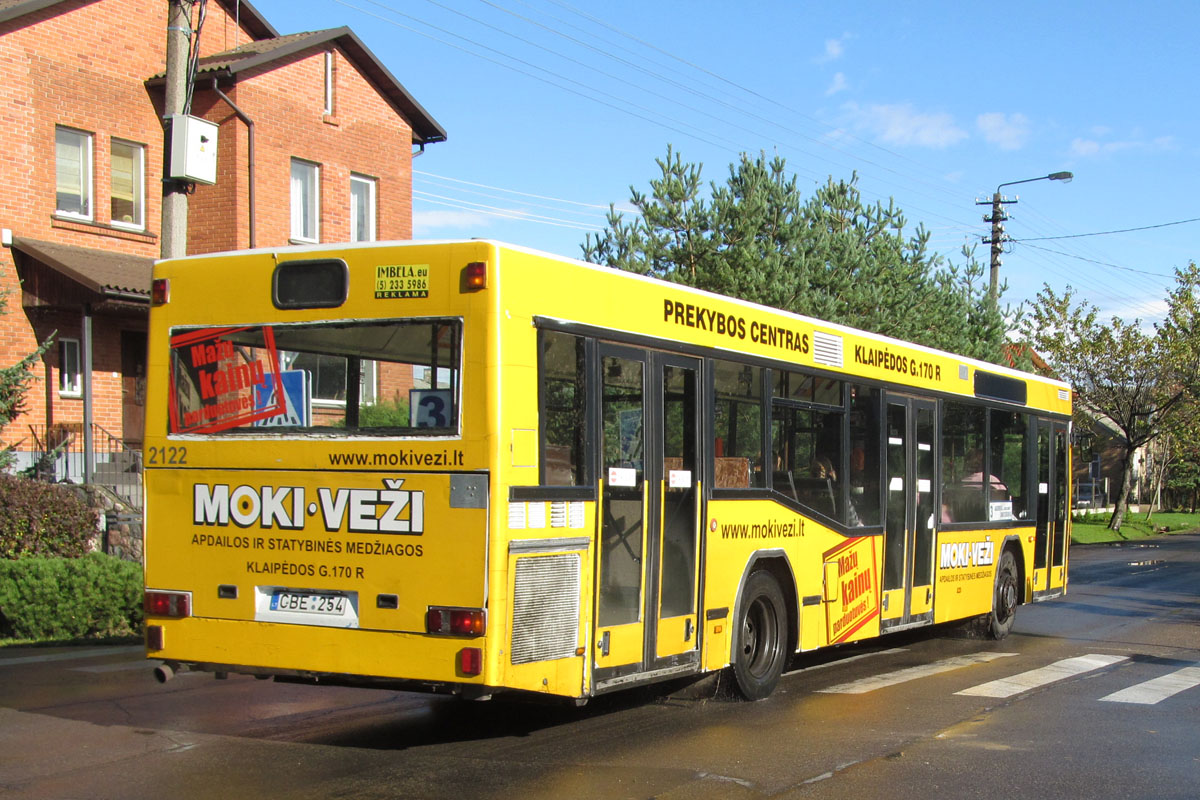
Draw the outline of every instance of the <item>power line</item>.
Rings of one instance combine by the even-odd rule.
[[[1088,258],[1070,253],[1054,250],[1036,245],[1028,244],[1031,241],[1038,241],[1038,239],[1028,239],[1024,240],[1012,240],[1027,244],[1032,248],[1059,255],[1119,270],[1162,278],[1173,278],[1173,276],[1132,268]],[[1043,237],[1043,239],[1064,238],[1073,238],[1071,237]]]
[[[849,168],[830,155],[837,153],[850,158],[856,166],[865,165],[870,171],[881,170],[888,175],[871,174],[863,175],[868,184],[859,188],[865,199],[876,194],[868,187],[882,183],[897,185],[908,198],[915,192],[911,182],[937,189],[937,198],[916,189],[917,196],[929,196],[941,213],[906,203],[906,216],[919,213],[927,222],[931,219],[950,223],[928,231],[937,233],[937,243],[931,245],[953,257],[959,243],[948,244],[959,231],[965,244],[976,236],[976,224],[966,222],[966,213],[960,215],[944,207],[950,203],[945,197],[952,192],[951,181],[934,170],[902,154],[860,138],[847,131],[833,128],[830,123],[813,119],[771,97],[739,82],[731,81],[717,73],[630,34],[561,0],[544,1],[584,20],[584,26],[573,25],[561,16],[537,8],[535,13],[554,20],[558,25],[549,27],[531,17],[505,8],[503,0],[479,0],[483,5],[517,20],[520,24],[533,26],[569,42],[571,47],[565,52],[513,33],[493,23],[462,12],[435,0],[425,0],[431,5],[519,42],[516,50],[508,43],[492,47],[455,32],[463,29],[462,23],[444,28],[392,8],[389,2],[374,0],[358,0],[407,19],[466,44],[465,47],[340,0],[333,0],[340,4],[471,55],[641,120],[718,148],[742,151],[764,148],[742,147],[721,134],[726,131],[737,130],[769,141],[774,138],[757,129],[765,125],[820,146],[817,154],[780,140],[779,148],[783,153],[798,152],[805,157],[789,163],[790,173],[817,174],[803,168],[807,158],[835,168]],[[603,206],[496,187],[428,174],[429,178],[469,186],[583,208],[608,208]],[[421,201],[538,223],[537,215],[527,215],[523,212],[485,207],[480,204],[454,206],[451,201],[456,199],[443,195],[429,195]],[[571,56],[585,50],[599,54],[615,61],[623,68],[634,70],[642,77],[637,84],[622,76],[612,74]],[[1040,248],[1052,261],[1058,256],[1083,260],[1103,267],[1161,277],[1168,276],[1126,268],[1097,259]],[[577,69],[574,80],[560,68],[539,66],[539,54],[568,60]],[[903,172],[865,157],[861,147],[869,147],[899,161]],[[698,109],[679,100],[680,91],[718,107],[715,114],[713,108]],[[801,122],[790,128],[780,114],[762,111],[760,101],[787,112]],[[657,100],[648,103],[652,108],[630,102],[631,89],[653,95]],[[1098,233],[1039,237],[1011,240],[1019,243],[1102,235]],[[674,94],[667,96],[650,91],[644,83],[660,80]],[[666,100],[685,111],[677,119],[667,115],[658,100]],[[684,68],[677,70],[660,59],[622,45],[626,43],[649,50]],[[1098,294],[1111,294],[1115,298],[1122,289],[1114,289],[1111,278],[1108,284],[1095,286]],[[571,228],[565,219],[546,217],[542,223]],[[1064,264],[1057,269],[1047,263],[1047,271],[1066,276],[1071,271]],[[618,95],[607,92],[600,86],[610,86],[615,83],[622,87]],[[1197,219],[1127,230],[1134,231],[1192,222]],[[624,41],[618,42],[607,36],[596,35],[603,29]],[[472,192],[447,186],[449,192],[464,191],[470,194],[489,196],[481,192]],[[533,11],[535,6],[522,0],[514,0],[522,6]],[[578,213],[564,208],[557,210],[565,216],[573,216]],[[612,54],[618,50],[631,57],[622,58]],[[745,116],[741,120],[730,118],[729,113]],[[565,35],[563,29],[569,29],[578,35]],[[709,79],[721,82],[720,89],[713,85]],[[501,202],[515,202],[507,197],[500,197]],[[521,203],[531,207],[540,207],[535,203]],[[744,126],[749,119],[754,129]],[[812,164],[815,168],[823,173],[822,167]],[[1072,279],[1087,278],[1075,274]],[[490,34],[479,37],[486,41]],[[916,169],[903,169],[905,164]],[[1088,274],[1096,278],[1096,270]],[[714,130],[714,121],[720,126]],[[1122,299],[1131,299],[1128,293]],[[528,57],[524,61],[518,54]]]
[[[1143,231],[1185,224],[1200,222],[1200,218],[1188,219],[1154,225],[1089,233],[1021,239],[1010,239],[1010,241],[1027,243],[1033,241],[1039,241],[1069,239]]]
[[[584,231],[596,231],[598,226],[584,224],[580,222],[524,212],[518,210],[501,208],[417,190],[413,191],[414,196],[426,202],[498,217],[568,228]]]
[[[668,116],[660,110],[633,103],[596,87],[571,78],[483,44],[457,33],[437,26],[394,8],[379,0],[363,0],[370,4],[389,11],[399,16],[408,18],[425,26],[533,69],[553,75],[555,79],[568,82],[597,95],[610,98],[631,107],[618,106],[563,85],[555,80],[549,80],[479,54],[479,53],[452,44],[450,46],[525,75],[529,76],[572,93],[646,121],[695,139],[706,144],[739,152],[744,152],[751,149],[718,134],[677,118]],[[429,4],[469,20],[493,31],[513,38],[525,45],[557,57],[563,58],[583,68],[597,73],[609,79],[648,93],[727,127],[737,129],[757,137],[763,137],[760,132],[725,118],[714,115],[711,111],[696,108],[680,101],[674,97],[661,94],[582,62],[577,59],[541,45],[465,13],[454,9],[434,0],[424,0]],[[804,133],[787,127],[772,119],[755,114],[745,109],[739,109],[719,99],[692,89],[687,89],[691,93],[744,115],[760,120],[834,151],[898,176],[905,177],[947,193],[950,191],[943,186],[931,184],[919,176],[906,176],[888,167],[853,154],[831,143],[828,138],[822,139],[815,138]],[[381,16],[366,11],[343,0],[333,0],[338,3],[383,20],[442,44],[450,44],[446,41]],[[581,41],[544,26],[528,18],[505,9],[501,6],[488,0],[480,0],[491,7],[534,25],[536,25],[570,41],[583,45]],[[962,220],[925,208],[910,203],[907,207],[930,217],[940,218],[953,223],[966,232],[969,225]],[[825,162],[844,169],[856,169],[852,165],[839,163],[827,156],[822,156],[785,142],[785,146],[810,158]],[[670,54],[641,40],[631,37],[638,43],[665,54],[703,73],[725,80],[711,72]],[[680,86],[677,82],[656,73],[634,65],[624,59],[615,59],[622,63],[632,66],[644,74],[673,85]],[[793,172],[805,174],[819,183],[824,175],[797,168],[795,160],[790,166]],[[632,111],[629,107],[660,117],[674,124],[667,124]],[[725,82],[758,98],[763,96],[752,90],[729,81]],[[883,199],[864,187],[860,189],[865,196]],[[588,45],[584,45],[612,59],[612,54]],[[890,153],[903,159],[904,157],[882,148],[875,146],[879,150]],[[875,180],[881,180],[886,184],[891,182],[873,175]],[[845,134],[847,138],[863,141],[850,134]],[[585,18],[590,18],[581,12],[571,9]],[[918,195],[930,197],[922,192],[916,191]],[[799,116],[804,117],[791,109],[787,109]],[[682,130],[677,126],[681,126],[691,130]],[[769,101],[777,105],[781,105],[775,101]],[[629,35],[617,30],[624,36]]]
[[[695,126],[663,115],[665,119],[678,125],[693,128],[693,132],[688,132],[635,112],[626,107],[587,94],[582,91],[565,86],[552,80],[484,55],[472,49],[443,40],[429,34],[354,5],[344,0],[332,0],[339,4],[429,39],[469,54],[488,62],[513,71],[642,120],[719,148],[724,146],[697,133]],[[371,3],[474,46],[486,50],[535,70],[555,75],[551,71],[445,29],[423,21],[374,0],[365,0]],[[556,75],[568,82],[621,102],[627,102],[622,98],[586,85],[572,79]],[[650,113],[657,113],[639,106],[634,106]],[[725,139],[726,145],[737,145]]]
[[[414,169],[412,173],[422,176],[495,191],[543,200],[601,210],[607,212],[609,206],[605,204],[593,204],[514,190],[465,180]]]

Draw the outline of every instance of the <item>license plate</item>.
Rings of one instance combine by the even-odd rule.
[[[348,599],[345,595],[307,592],[277,591],[271,595],[270,606],[270,611],[283,611],[318,615],[341,616],[345,615],[348,605]]]

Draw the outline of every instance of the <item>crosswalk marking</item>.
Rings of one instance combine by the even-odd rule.
[[[821,693],[861,694],[908,681],[1006,657],[1016,656],[1016,653],[999,653],[981,652],[947,659],[928,664],[903,669],[818,690]]]
[[[1152,705],[1183,691],[1200,685],[1200,665],[1183,668],[1175,672],[1127,688],[1100,698],[1103,701]]]
[[[1089,654],[1084,656],[1069,658],[1041,668],[1025,672],[1008,678],[996,680],[963,690],[955,694],[996,698],[1006,698],[1032,689],[1127,660],[1127,656]]]
[[[892,648],[883,650],[864,653],[839,659],[825,663],[809,666],[802,666],[784,673],[785,676],[802,672],[809,674],[816,671],[833,667],[840,667],[845,664],[861,660],[900,653],[907,652],[907,648]]]

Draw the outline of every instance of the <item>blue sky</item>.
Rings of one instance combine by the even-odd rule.
[[[706,180],[722,181],[740,152],[784,155],[806,196],[829,176],[846,179],[856,170],[866,199],[897,202],[913,228],[921,222],[932,232],[932,248],[958,263],[962,244],[977,242],[990,231],[977,200],[990,199],[998,184],[1069,169],[1076,177],[1070,184],[1042,181],[1004,189],[1011,199],[1007,232],[1015,241],[1001,266],[1011,304],[1033,298],[1045,282],[1060,291],[1068,285],[1107,314],[1158,320],[1174,270],[1199,255],[1200,215],[1196,29],[1200,29],[1200,4],[1185,2],[852,3],[583,0],[255,0],[255,5],[282,34],[349,25],[448,132],[448,141],[430,146],[414,163],[414,225],[417,238],[488,237],[578,258],[586,232],[601,230],[609,203],[627,207],[630,185],[646,190],[669,143],[688,161],[703,163]],[[976,256],[986,263],[989,247],[979,244]]]

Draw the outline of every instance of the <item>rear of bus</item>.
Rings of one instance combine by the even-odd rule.
[[[349,683],[376,683],[484,694],[489,551],[489,381],[492,316],[486,286],[491,246],[485,242],[429,245],[293,248],[185,258],[156,264],[151,316],[145,447],[147,655],[164,662],[159,679],[185,669]]]

